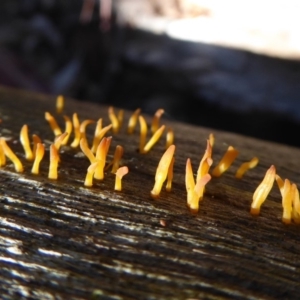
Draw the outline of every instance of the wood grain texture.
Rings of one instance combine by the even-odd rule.
[[[0,92],[0,135],[10,139],[9,144],[21,158],[25,166],[25,172],[21,174],[16,173],[11,163],[0,169],[0,293],[4,299],[231,299],[297,299],[299,292],[300,247],[299,243],[300,227],[295,225],[286,226],[281,223],[282,206],[278,189],[275,185],[259,216],[254,218],[249,213],[253,192],[271,164],[275,164],[279,174],[299,184],[299,174],[300,150],[214,130],[216,142],[213,152],[214,166],[230,144],[241,152],[234,164],[221,178],[212,180],[208,185],[199,213],[195,216],[191,215],[186,206],[186,196],[184,177],[186,159],[190,156],[195,173],[206,146],[206,140],[211,130],[169,121],[164,118],[162,122],[174,129],[176,149],[175,173],[172,193],[167,193],[164,189],[159,200],[152,200],[150,195],[158,162],[164,151],[164,141],[160,141],[147,155],[137,153],[139,138],[138,130],[132,135],[126,134],[125,125],[119,134],[114,135],[109,155],[111,159],[116,145],[121,144],[125,150],[122,164],[129,167],[129,174],[123,178],[123,192],[114,192],[114,174],[107,173],[103,182],[97,182],[93,188],[84,188],[83,183],[89,162],[79,151],[64,147],[61,159],[58,182],[47,179],[48,169],[49,145],[54,137],[44,117],[44,111],[55,112],[55,98],[1,87]],[[18,138],[21,127],[25,123],[29,126],[30,134],[38,134],[47,146],[46,158],[42,163],[40,176],[30,175],[31,163],[26,162]],[[80,120],[104,118],[104,124],[108,124],[107,107],[98,106],[67,99],[65,113],[70,116],[74,112],[78,112]],[[260,165],[247,173],[242,180],[235,179],[234,174],[240,164],[254,156],[260,157]],[[94,126],[89,125],[88,137],[91,142]],[[57,120],[63,126],[63,116],[57,116]],[[130,113],[125,112],[125,123]]]

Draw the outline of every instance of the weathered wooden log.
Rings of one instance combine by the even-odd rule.
[[[4,299],[187,299],[297,299],[299,291],[299,280],[300,250],[299,241],[300,227],[294,224],[288,226],[281,223],[282,210],[281,199],[277,186],[274,186],[258,217],[252,217],[249,212],[253,193],[271,164],[276,166],[278,174],[299,184],[299,169],[300,153],[298,149],[214,130],[216,141],[213,151],[214,163],[218,162],[230,144],[241,152],[233,166],[219,178],[214,179],[208,184],[198,215],[192,215],[186,205],[186,190],[184,180],[186,159],[191,158],[195,173],[206,146],[206,140],[212,130],[164,120],[160,121],[174,129],[176,149],[173,188],[170,193],[163,190],[158,200],[153,200],[150,195],[158,162],[165,149],[165,141],[161,140],[148,154],[138,154],[139,136],[138,127],[133,135],[127,134],[125,125],[131,112],[125,112],[125,122],[120,133],[114,134],[109,157],[112,158],[115,146],[120,143],[124,148],[123,165],[129,166],[129,174],[123,178],[123,191],[114,192],[114,175],[107,171],[104,181],[95,182],[94,188],[86,188],[83,184],[89,163],[79,149],[63,148],[57,181],[48,179],[49,146],[54,136],[44,117],[45,110],[55,114],[55,98],[1,87],[0,92],[0,133],[21,159],[25,168],[24,173],[16,173],[11,162],[0,169],[0,293]],[[41,162],[41,175],[33,175],[29,172],[33,163],[25,161],[23,150],[18,140],[20,129],[23,124],[29,125],[30,134],[38,134],[46,145],[46,158]],[[67,99],[64,114],[71,116],[73,112],[78,112],[80,120],[104,118],[104,124],[109,124],[106,107],[89,104]],[[259,165],[245,174],[242,180],[235,179],[234,174],[240,164],[254,156],[261,158]],[[60,124],[64,126],[63,115],[55,115]],[[90,143],[94,127],[89,126],[88,137]]]

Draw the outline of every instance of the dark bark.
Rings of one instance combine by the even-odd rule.
[[[294,225],[286,226],[281,223],[281,199],[276,185],[261,210],[260,217],[253,218],[249,213],[253,192],[271,164],[275,164],[279,175],[298,183],[300,150],[214,130],[216,141],[212,156],[216,164],[230,144],[240,151],[239,157],[226,174],[209,182],[199,213],[195,216],[190,214],[186,206],[186,195],[184,176],[186,159],[190,156],[195,173],[204,151],[207,138],[211,130],[163,120],[162,122],[173,128],[175,132],[176,155],[173,189],[170,194],[163,190],[158,200],[152,200],[150,195],[158,162],[164,151],[164,141],[160,141],[148,155],[137,154],[139,136],[138,129],[132,136],[126,133],[125,125],[131,113],[126,113],[122,132],[114,136],[109,155],[111,159],[116,144],[123,145],[125,150],[123,164],[128,166],[130,171],[123,179],[123,192],[114,192],[114,174],[107,173],[103,182],[95,182],[94,188],[84,188],[83,183],[88,165],[87,159],[79,155],[79,151],[65,147],[61,157],[58,181],[52,181],[47,178],[49,150],[42,164],[41,175],[35,176],[30,173],[31,163],[26,162],[18,138],[22,124],[29,124],[30,134],[37,133],[44,141],[48,148],[53,135],[44,117],[44,111],[55,112],[55,98],[48,96],[0,88],[0,100],[1,136],[13,137],[9,144],[21,158],[25,166],[25,173],[16,173],[11,163],[0,169],[0,291],[3,298],[12,299],[22,298],[41,299],[88,299],[93,297],[101,299],[238,299],[294,299],[298,297],[300,256],[299,237],[299,226]],[[67,99],[65,112],[68,116],[77,111],[81,120],[103,118],[108,125],[107,107],[85,104]],[[234,179],[234,172],[240,164],[254,156],[261,158],[259,165],[247,173],[242,180]],[[63,116],[57,116],[58,120],[63,127]],[[93,128],[88,135],[91,141]]]

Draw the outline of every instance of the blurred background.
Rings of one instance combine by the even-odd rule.
[[[85,101],[91,101],[131,109],[142,108],[143,112],[152,114],[158,108],[164,108],[169,119],[240,133],[300,147],[300,139],[296,138],[300,128],[300,4],[295,0],[277,1],[199,0],[10,0],[2,0],[0,4],[0,84],[54,95],[61,94]]]

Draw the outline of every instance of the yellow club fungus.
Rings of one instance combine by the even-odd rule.
[[[1,146],[4,153],[6,157],[10,159],[14,165],[16,172],[20,172],[19,173],[23,172],[24,169],[22,164],[18,157],[15,154],[7,144],[4,138],[0,138],[0,146]]]
[[[62,132],[55,119],[49,112],[45,112],[45,118],[48,122],[51,128],[54,133],[55,136],[60,135]]]
[[[148,131],[147,126],[147,124],[145,118],[143,116],[139,116],[140,131],[140,135],[139,152],[142,153],[143,153],[143,150],[146,143],[147,131]]]
[[[99,162],[100,161],[95,161],[94,163],[90,163],[92,164],[88,167],[86,176],[85,180],[84,185],[88,187],[92,187],[93,185],[93,180],[94,174],[98,166]]]
[[[292,204],[292,217],[293,221],[297,224],[300,224],[300,206],[299,191],[296,185],[296,184],[293,183],[292,186],[293,197]]]
[[[288,179],[285,179],[284,184],[282,198],[283,214],[282,218],[282,222],[286,224],[290,224],[291,223],[292,213],[292,204],[293,198],[295,191],[294,191],[290,182]]]
[[[276,181],[280,191],[282,197],[283,194],[284,182],[281,177],[277,174],[275,176]]]
[[[132,134],[133,133],[137,123],[139,115],[140,115],[141,111],[141,109],[139,108],[134,111],[134,112],[131,116],[128,123],[128,130],[127,130],[129,134]]]
[[[165,129],[165,125],[162,125],[153,135],[148,142],[144,147],[142,151],[144,154],[150,151],[153,146],[158,142]]]
[[[92,165],[96,160],[96,159],[93,153],[89,148],[87,142],[87,140],[83,138],[80,141],[80,147],[82,151],[86,156],[89,160]]]
[[[200,196],[203,197],[203,193],[205,185],[210,181],[211,177],[211,175],[209,174],[205,174],[202,178],[198,180],[195,186],[193,191],[191,191],[190,202],[188,203],[191,213],[197,213],[199,209]]]
[[[63,140],[64,141],[68,134],[69,133],[65,132],[55,138],[55,140],[54,144],[56,148],[56,149],[58,152],[60,148],[63,144]]]
[[[121,191],[122,189],[122,180],[123,176],[127,174],[129,171],[127,166],[123,166],[123,167],[118,168],[117,172],[115,174],[116,176],[115,181],[115,185],[114,189],[117,191]]]
[[[214,146],[215,138],[213,134],[211,133],[209,136],[209,141],[212,148]]]
[[[124,110],[120,109],[122,110],[119,110],[117,117],[119,125],[119,131],[121,128],[123,123],[124,117]]]
[[[299,192],[296,185],[291,183],[288,179],[282,180],[280,176],[276,174],[275,178],[276,178],[277,183],[282,197],[282,201],[283,211],[282,222],[286,224],[290,224],[292,219],[292,218],[296,220],[297,223],[298,216],[298,212],[300,212],[299,193]]]
[[[160,119],[164,112],[164,110],[162,109],[158,109],[155,113],[152,121],[151,130],[152,134],[153,134],[157,131],[159,127],[159,123]]]
[[[169,192],[171,192],[172,186],[173,174],[173,170],[174,166],[175,158],[173,157],[169,166],[168,170],[167,179],[166,190]]]
[[[198,179],[196,185],[195,182],[192,167],[190,158],[188,158],[186,164],[185,181],[187,193],[187,204],[190,209],[191,212],[194,213],[198,212],[199,208],[199,203],[201,197],[202,200],[205,185],[208,183],[211,178],[211,176],[207,173],[199,179]]]
[[[228,169],[236,158],[238,154],[238,151],[231,146],[229,146],[225,154],[217,166],[213,169],[212,174],[215,177],[220,177],[224,172],[228,170]]]
[[[82,138],[86,139],[86,127],[90,124],[95,123],[95,121],[91,120],[84,120],[80,125],[79,129],[80,131],[80,138]]]
[[[45,149],[44,145],[41,143],[37,143],[35,155],[35,157],[31,172],[33,174],[39,174],[39,169],[40,163],[44,157]]]
[[[210,166],[212,165],[213,161],[211,157],[212,155],[212,148],[210,140],[207,140],[207,146],[204,154],[200,162],[197,172],[197,175],[196,182],[209,172]]]
[[[42,141],[38,135],[34,134],[32,135],[33,145],[33,154],[35,158],[36,148],[37,150],[37,145],[38,143],[42,143]]]
[[[211,157],[212,153],[212,149],[210,140],[207,140],[207,146],[204,154],[200,162],[197,172],[196,182],[197,182],[203,178],[206,174],[208,174],[210,168],[213,162],[213,161]],[[199,200],[202,200],[205,188],[204,184],[203,187],[198,190],[199,198]]]
[[[254,157],[248,162],[242,163],[238,170],[237,171],[235,175],[235,176],[237,179],[241,179],[243,177],[244,173],[248,171],[248,170],[256,167],[259,161],[260,160],[256,157]]]
[[[120,128],[119,120],[118,119],[114,112],[114,110],[112,106],[110,106],[108,110],[109,119],[110,119],[112,125],[112,129],[114,133],[118,133],[118,132]]]
[[[79,145],[81,136],[80,131],[80,124],[77,113],[74,113],[72,118],[74,131],[74,139],[72,143],[71,142],[71,147],[73,148],[77,148]]]
[[[104,177],[104,169],[106,161],[107,149],[107,144],[109,143],[108,138],[104,137],[101,141],[97,149],[96,154],[96,160],[100,161],[99,162],[94,175],[95,179],[102,180]]]
[[[96,153],[96,151],[102,137],[99,137],[102,129],[102,125],[103,121],[101,117],[97,122],[95,130],[94,135],[93,141],[91,149],[93,153]]]
[[[274,165],[272,165],[267,171],[264,177],[264,178],[255,191],[253,195],[253,201],[252,201],[250,213],[253,215],[259,215],[261,205],[263,204],[271,190],[274,182],[276,173],[276,169]]]
[[[61,113],[63,111],[64,107],[64,96],[60,95],[59,95],[56,100],[56,107],[57,113]]]
[[[111,143],[112,137],[110,136],[111,137],[107,137],[105,148],[105,159],[106,157],[106,156],[109,150]]]
[[[93,153],[96,153],[97,149],[98,146],[101,140],[108,131],[112,128],[112,124],[109,125],[103,128],[102,127],[102,119],[99,119],[97,123],[97,125],[95,131],[92,148],[91,149]]]
[[[190,206],[193,201],[193,199],[196,195],[195,194],[195,181],[193,172],[190,158],[188,158],[186,164],[185,178],[185,182],[187,194],[187,204],[190,209]]]
[[[71,119],[67,116],[65,114],[64,118],[65,122],[65,131],[67,134],[65,138],[62,143],[62,145],[67,145],[69,138],[72,132],[73,126]]]
[[[166,136],[166,148],[167,150],[169,146],[173,144],[174,144],[174,131],[170,128],[168,128]]]
[[[25,154],[26,159],[30,161],[31,161],[34,159],[34,155],[32,150],[30,144],[28,133],[28,127],[26,124],[22,126],[20,133],[20,141],[23,147]]]
[[[6,163],[6,159],[4,151],[0,142],[0,167],[4,166]]]
[[[49,169],[48,178],[51,179],[56,180],[58,177],[58,169],[59,157],[58,152],[54,144],[51,144],[50,149],[50,160]]]
[[[165,152],[161,158],[156,171],[155,179],[155,183],[153,188],[151,192],[151,196],[154,198],[158,198],[160,194],[162,187],[163,184],[167,177],[169,168],[173,158],[175,151],[175,145],[171,145]]]
[[[116,173],[119,167],[121,158],[122,158],[124,152],[124,148],[122,146],[118,145],[117,144],[116,148],[112,162],[105,168],[108,169],[112,166],[111,174],[112,173]]]

